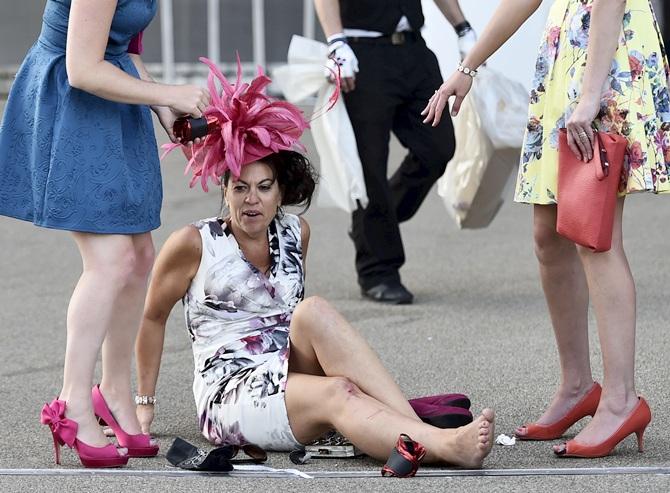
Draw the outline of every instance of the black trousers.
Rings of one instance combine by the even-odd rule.
[[[344,98],[354,131],[362,164],[369,202],[367,209],[360,208],[352,214],[352,237],[356,250],[356,265],[359,283],[364,290],[385,281],[400,281],[399,269],[406,260],[398,223],[410,219],[416,212],[435,182],[444,172],[447,163],[453,155],[455,146],[452,122],[447,113],[437,128],[422,123],[421,112],[434,92],[443,82],[436,57],[427,47],[423,39],[419,37],[400,45],[367,41],[349,41],[359,61],[360,71],[357,75],[355,90],[345,94]],[[388,179],[389,142],[391,130],[409,151],[398,170]]]

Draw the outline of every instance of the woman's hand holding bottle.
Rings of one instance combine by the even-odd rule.
[[[195,118],[199,118],[203,116],[204,112],[210,103],[210,95],[208,89],[193,85],[180,85],[170,86],[170,92],[168,96],[169,103],[168,105],[176,114],[181,115],[188,114]]]
[[[178,143],[178,141],[174,133],[173,128],[174,123],[178,116],[171,107],[160,106],[158,107],[154,107],[153,109],[157,116],[161,125],[165,130],[171,142]]]
[[[167,90],[166,99],[167,104],[164,106],[157,106],[153,108],[162,126],[173,143],[179,143],[181,142],[175,134],[174,129],[174,124],[177,119],[183,116],[190,116],[194,118],[201,118],[210,103],[210,94],[208,90],[196,85],[187,84],[185,85],[172,85],[166,86]],[[199,143],[201,139],[195,139],[194,142]]]

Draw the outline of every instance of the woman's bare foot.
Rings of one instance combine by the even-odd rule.
[[[534,424],[543,425],[550,425],[555,423],[565,416],[575,405],[580,402],[593,386],[593,382],[589,381],[586,385],[573,388],[569,388],[566,386],[561,386],[554,396],[550,405]],[[525,424],[515,429],[515,435],[522,438],[525,436],[527,429]]]
[[[446,447],[440,455],[444,461],[460,466],[468,468],[481,468],[484,459],[490,452],[493,444],[494,426],[495,415],[493,410],[486,408],[471,424],[452,430],[444,430],[451,432],[446,443]]]

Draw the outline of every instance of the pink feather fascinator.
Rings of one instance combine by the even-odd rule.
[[[220,186],[223,175],[229,171],[234,177],[239,177],[243,166],[283,150],[297,150],[304,151],[300,138],[309,125],[301,110],[291,103],[274,99],[266,95],[265,90],[272,80],[260,70],[257,77],[250,83],[242,83],[242,75],[241,64],[238,56],[237,81],[232,85],[215,64],[205,57],[199,59],[209,67],[208,84],[211,101],[203,116],[210,120],[213,116],[217,122],[217,131],[208,134],[199,144],[193,143],[191,147],[176,143],[163,145],[165,152],[162,157],[180,146],[189,160],[184,174],[193,173],[189,184],[192,188],[199,180],[204,191],[208,191],[208,180]],[[329,108],[336,104],[339,87],[330,102]],[[217,79],[221,86],[221,91],[217,87]]]

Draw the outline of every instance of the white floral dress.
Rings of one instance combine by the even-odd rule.
[[[302,262],[300,218],[288,214],[270,224],[268,234],[273,265],[267,277],[245,259],[234,237],[223,221],[217,218],[205,219],[194,224],[202,237],[202,253],[200,266],[183,300],[186,324],[191,339],[195,365],[193,389],[201,432],[213,444],[255,444],[267,450],[288,451],[301,446],[294,437],[289,424],[284,396],[288,372],[289,342],[289,327],[293,311],[304,296],[304,274]]]

